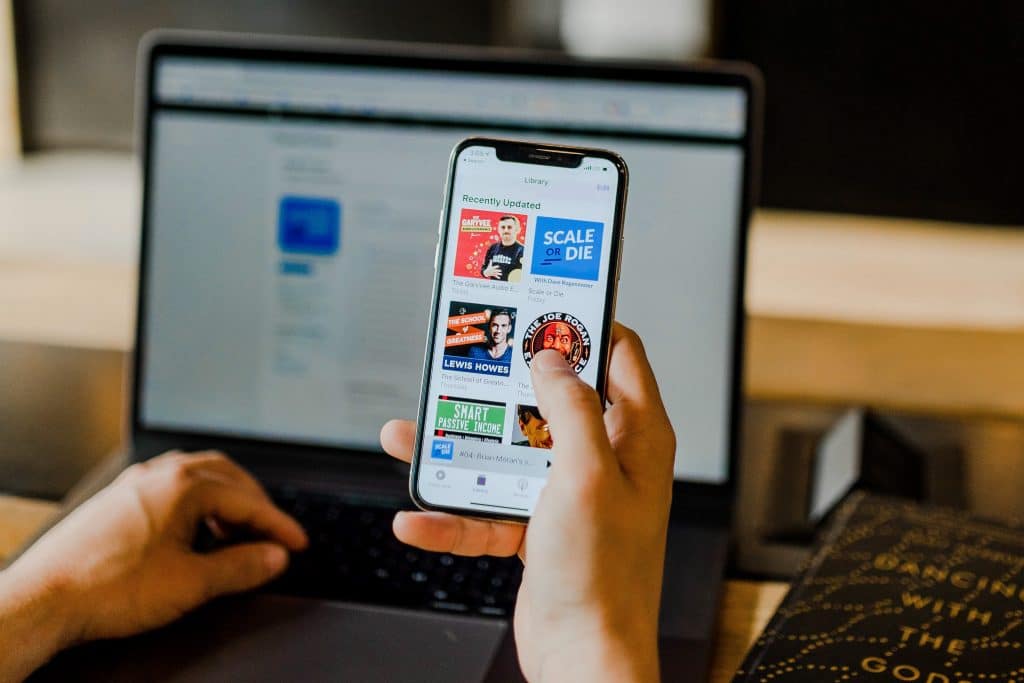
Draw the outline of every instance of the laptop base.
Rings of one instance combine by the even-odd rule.
[[[217,601],[162,629],[129,639],[96,643],[66,651],[28,680],[41,682],[74,680],[86,682],[183,681],[193,682],[302,680],[307,681],[379,681],[419,683],[426,680],[484,681],[502,641],[511,629],[506,621],[336,603],[289,597],[256,594]]]
[[[523,680],[517,664],[510,621],[265,594],[252,594],[219,600],[162,629],[128,639],[92,643],[69,650],[31,676],[30,681],[195,681],[357,680],[374,681],[479,681],[483,683]],[[723,530],[695,528],[676,524],[670,528],[662,602],[659,647],[663,681],[707,681],[728,536]]]

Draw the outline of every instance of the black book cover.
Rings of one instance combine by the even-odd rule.
[[[1024,683],[1024,523],[1017,521],[992,522],[951,510],[855,492],[836,512],[822,542],[745,660],[733,683],[884,683],[910,681],[924,683]]]

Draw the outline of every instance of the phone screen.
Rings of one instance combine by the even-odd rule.
[[[511,160],[492,145],[463,143],[454,155],[447,206],[441,225],[435,307],[426,363],[412,495],[422,507],[463,510],[475,515],[522,518],[530,516],[551,464],[553,441],[544,415],[539,411],[530,378],[530,359],[542,349],[558,350],[583,380],[602,391],[618,265],[625,169],[617,155],[586,156],[599,150],[580,150],[573,165],[552,165]]]

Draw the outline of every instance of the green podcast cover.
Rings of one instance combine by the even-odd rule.
[[[503,436],[506,412],[506,407],[503,403],[446,396],[440,396],[438,401],[435,428],[435,436],[450,436],[486,441],[500,442]]]

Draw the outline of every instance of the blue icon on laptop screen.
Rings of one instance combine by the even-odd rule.
[[[340,241],[341,204],[334,199],[293,196],[283,196],[279,202],[278,225],[278,245],[283,252],[321,256],[333,255],[339,249]]]
[[[432,459],[443,460],[453,460],[454,442],[447,440],[436,439],[432,441],[431,457]]]

